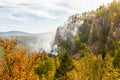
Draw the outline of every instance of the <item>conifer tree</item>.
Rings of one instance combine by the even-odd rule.
[[[56,71],[55,77],[61,80],[61,79],[64,80],[62,79],[67,80],[67,72],[71,71],[73,68],[74,67],[73,62],[71,57],[68,53],[64,53],[64,54],[60,59],[60,66]]]

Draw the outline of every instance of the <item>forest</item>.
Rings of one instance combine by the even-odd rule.
[[[7,39],[0,38],[0,80],[120,80],[120,2],[119,2],[115,0],[113,2],[107,5],[103,5],[98,8],[94,11],[94,10],[78,14],[71,15],[68,20],[67,25],[72,24],[78,21],[84,22],[80,25],[76,35],[75,36],[69,35],[64,39],[60,39],[56,41],[58,48],[55,50],[57,51],[57,55],[55,55],[51,53],[46,53],[45,51],[41,52],[37,51],[32,52],[28,52],[25,47],[25,49],[20,49],[16,46],[18,45],[17,40]]]

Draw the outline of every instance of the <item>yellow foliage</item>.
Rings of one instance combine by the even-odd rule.
[[[112,64],[112,63],[114,59],[115,58],[113,58],[109,55],[106,56],[106,61],[105,65],[106,65],[105,69],[105,73],[103,77],[103,80],[120,80],[120,77],[119,70],[114,68]]]
[[[41,60],[42,56],[44,56],[44,53],[38,53],[32,54],[28,56],[27,52],[25,51],[23,51],[15,49],[16,42],[8,40],[4,41],[1,40],[0,43],[0,45],[4,48],[5,52],[3,58],[0,62],[1,62],[0,65],[0,80],[37,80],[38,78],[34,73],[34,69],[40,60]]]
[[[80,80],[81,79],[79,74],[80,73],[75,70],[73,70],[67,73],[68,80]]]
[[[103,68],[102,70],[103,66],[103,62],[101,56],[96,57],[95,55],[91,54],[87,55],[89,56],[85,56],[85,57],[78,60],[75,60],[74,62],[75,66],[74,70],[73,70],[68,73],[67,73],[69,80],[101,80],[102,77],[100,77],[104,74],[102,74],[103,72]]]

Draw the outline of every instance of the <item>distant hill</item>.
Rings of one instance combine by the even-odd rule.
[[[32,34],[28,33],[19,31],[10,31],[8,32],[0,32],[0,36],[28,36]]]

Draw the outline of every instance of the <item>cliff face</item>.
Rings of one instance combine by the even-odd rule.
[[[117,43],[120,39],[120,22],[118,23],[110,23],[109,21],[109,24],[105,24],[108,22],[100,18],[97,19],[93,19],[91,29],[90,27],[90,32],[89,36],[88,43],[89,44],[91,48],[94,53],[98,53],[99,49],[103,48],[103,46],[107,48],[108,48],[111,43],[113,42]],[[101,24],[105,25],[106,26],[101,26]]]

